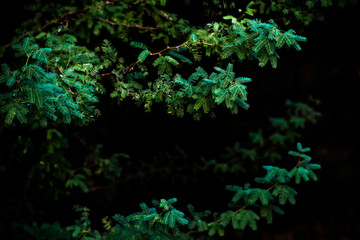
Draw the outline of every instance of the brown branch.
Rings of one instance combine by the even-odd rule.
[[[115,73],[111,72],[109,73],[107,73],[101,74],[101,77],[103,77],[111,75],[115,75],[117,82],[119,82],[119,78],[118,77]]]
[[[112,22],[106,19],[98,18],[99,21],[107,23],[113,26],[117,26],[118,24],[114,22]]]
[[[150,53],[150,55],[161,55],[162,52],[173,49],[178,49],[183,46],[186,42],[182,44],[174,47],[172,47],[166,46],[168,47],[158,52],[154,53]]]
[[[141,61],[137,61],[133,63],[132,63],[128,66],[126,68],[122,69],[122,72],[125,73],[126,71],[130,71]]]
[[[96,7],[95,8],[99,9],[105,7],[103,6],[111,5],[115,5],[113,4],[117,2],[120,0],[114,0],[113,2],[107,1],[103,4]]]
[[[150,56],[162,55],[160,54],[168,50],[174,49],[178,49],[186,44],[186,42],[184,43],[173,47],[167,46],[167,48],[161,50],[155,53],[151,53],[150,51]],[[132,63],[128,66],[122,70],[123,73],[127,71],[131,71],[139,62],[140,64],[140,61],[135,61],[137,62]]]

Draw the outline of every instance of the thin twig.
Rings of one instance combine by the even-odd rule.
[[[186,42],[177,46],[172,47],[168,46],[166,48],[159,51],[155,53],[151,53],[151,51],[149,55],[152,56],[160,55],[164,52],[168,50],[174,49],[178,49],[186,44]],[[139,63],[141,62],[139,60],[135,62],[130,64],[130,65],[123,69],[122,72],[124,73],[128,71],[130,71]]]

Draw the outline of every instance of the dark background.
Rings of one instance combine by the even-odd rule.
[[[254,130],[266,122],[269,116],[275,116],[284,110],[284,100],[303,101],[311,96],[322,101],[318,109],[322,114],[317,125],[304,135],[304,144],[312,147],[314,160],[324,167],[319,173],[319,182],[297,187],[298,194],[296,206],[287,206],[285,216],[276,216],[273,225],[260,224],[257,233],[246,233],[249,238],[260,239],[357,239],[360,233],[358,179],[360,173],[359,162],[356,148],[358,144],[358,105],[360,69],[360,52],[358,32],[359,27],[359,6],[342,8],[329,8],[325,22],[315,22],[302,34],[309,39],[303,44],[301,53],[292,50],[280,52],[281,58],[277,69],[265,68],[246,68],[238,70],[245,76],[251,77],[253,81],[249,87],[249,103],[251,107],[249,111],[242,111],[236,116],[220,112],[215,120],[206,118],[199,122],[194,121],[190,118],[178,119],[166,116],[160,107],[151,113],[144,113],[142,108],[134,109],[130,102],[120,107],[111,104],[100,108],[103,113],[96,123],[79,131],[90,133],[88,137],[105,144],[105,150],[111,151],[118,148],[125,152],[143,159],[162,151],[175,152],[180,148],[195,158],[202,155],[208,156],[221,153],[225,146],[231,145],[246,135],[249,129]],[[154,181],[154,188],[146,189],[139,188],[136,181],[128,181],[123,189],[130,189],[130,192],[119,190],[117,201],[128,204],[128,210],[118,207],[116,202],[111,202],[105,207],[96,201],[86,201],[93,196],[88,196],[78,201],[94,210],[93,215],[103,216],[102,210],[110,215],[120,212],[125,215],[137,211],[140,201],[149,202],[153,199],[177,197],[181,202],[199,203],[214,210],[221,200],[217,200],[218,193],[212,189],[223,189],[222,185],[216,183],[216,178],[209,176],[199,176],[198,182],[191,187],[174,184],[166,184],[166,179],[159,178]],[[29,16],[24,15],[20,2],[6,2],[1,7],[1,45],[9,43],[12,38],[14,28]],[[187,9],[188,19],[195,19],[196,9]],[[55,201],[51,207],[57,206]]]

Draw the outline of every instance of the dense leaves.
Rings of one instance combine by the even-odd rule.
[[[329,1],[306,1],[307,10],[300,17],[299,12],[305,7],[300,4],[270,1],[270,5],[261,1],[249,1],[238,10],[235,1],[214,1],[186,2],[204,7],[210,18],[206,24],[196,25],[172,12],[177,7],[165,0],[88,1],[87,3],[70,0],[65,3],[38,1],[26,7],[37,15],[23,24],[10,44],[4,48],[0,77],[0,131],[9,130],[18,142],[1,154],[9,159],[0,165],[0,171],[13,170],[12,164],[24,164],[22,171],[14,171],[28,181],[21,194],[40,194],[45,199],[64,199],[67,195],[72,200],[100,190],[114,189],[117,184],[139,179],[142,184],[152,184],[151,178],[173,170],[185,171],[192,178],[198,178],[203,172],[220,174],[232,194],[228,207],[219,205],[219,209],[197,211],[189,204],[187,210],[174,206],[178,198],[154,200],[152,207],[144,202],[140,203],[140,210],[126,215],[117,214],[102,219],[105,231],[91,229],[90,208],[75,205],[75,211],[80,213],[80,218],[73,225],[56,223],[37,224],[35,219],[26,222],[35,222],[22,228],[35,239],[151,239],[155,240],[176,239],[204,239],[222,237],[231,229],[238,231],[256,230],[261,219],[272,224],[274,213],[284,214],[278,205],[295,204],[296,189],[292,185],[319,179],[314,172],[322,166],[311,162],[310,149],[297,142],[297,151],[289,150],[300,138],[300,130],[315,122],[320,114],[307,104],[288,100],[285,104],[288,109],[287,116],[270,118],[270,127],[250,131],[248,140],[225,149],[226,153],[220,156],[187,159],[186,153],[179,149],[180,157],[162,153],[157,156],[147,156],[145,160],[110,150],[95,139],[97,134],[82,136],[90,124],[99,124],[113,132],[122,150],[129,138],[143,138],[133,131],[129,136],[116,131],[131,126],[125,121],[130,102],[144,107],[145,111],[171,115],[175,118],[190,116],[196,120],[226,113],[242,115],[250,108],[252,91],[257,91],[256,80],[248,77],[242,64],[273,68],[281,64],[280,53],[287,51],[299,51],[307,38],[299,35],[290,26],[298,21],[306,25],[315,17],[314,5],[330,5]],[[266,162],[262,170],[264,177],[255,178],[255,183],[242,185],[225,175],[235,176],[257,168],[255,162]],[[155,135],[150,139],[177,136],[178,127],[173,123],[165,136]],[[279,160],[288,159],[287,151],[292,159],[293,168],[287,169]],[[136,146],[136,153],[148,154],[140,146]],[[154,127],[144,121],[136,127]],[[209,127],[212,135],[225,135]],[[211,3],[222,11],[212,12]],[[115,114],[100,118],[102,112]],[[113,201],[111,194],[105,195],[107,201]],[[127,207],[119,204],[119,208],[128,211]],[[107,126],[109,119],[116,124]],[[168,195],[165,186],[162,193]],[[280,13],[284,18],[276,17]]]

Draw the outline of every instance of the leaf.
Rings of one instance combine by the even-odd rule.
[[[45,53],[48,52],[49,52],[53,49],[49,48],[40,48],[40,49],[35,51],[32,55],[32,58],[37,59],[45,63],[45,64],[49,63],[47,54]]]
[[[171,228],[175,228],[176,224],[177,223],[181,223],[179,224],[184,225],[188,224],[188,220],[184,218],[184,213],[175,209],[172,210],[167,212],[166,213],[164,217],[164,223],[170,227]]]
[[[202,106],[203,107],[203,111],[206,113],[208,113],[210,111],[210,107],[208,101],[209,101],[208,98],[204,97],[202,97],[198,99],[195,104],[194,107],[195,110],[199,110]]]
[[[177,199],[175,198],[173,198],[168,200],[162,199],[161,198],[159,206],[160,208],[164,208],[164,210],[168,210],[174,207],[171,205],[176,202],[177,202]]]
[[[219,88],[215,90],[214,93],[216,96],[215,101],[217,104],[221,104],[228,96],[229,94],[229,90],[225,89],[224,90],[220,88]]]
[[[80,233],[81,233],[81,228],[78,226],[74,226],[75,228],[72,234],[72,237],[77,238]]]
[[[254,144],[260,144],[258,145],[263,146],[265,143],[265,139],[264,141],[262,129],[259,129],[258,132],[249,132],[249,137],[251,138],[251,142]]]
[[[7,80],[6,84],[8,87],[12,87],[16,81],[17,80],[13,77],[9,77]]]
[[[273,219],[273,211],[279,214],[283,215],[284,213],[281,209],[276,206],[272,204],[271,204],[267,206],[262,206],[260,210],[260,213],[261,217],[266,218],[268,224],[271,224]]]
[[[235,45],[231,43],[225,43],[223,46],[223,52],[221,54],[222,59],[224,59],[228,58],[233,55],[236,51],[237,49]]]
[[[223,237],[225,232],[223,226],[217,222],[215,221],[216,222],[212,222],[207,225],[210,227],[209,232],[208,231],[209,236],[212,236],[216,234],[216,232],[219,236]]]
[[[0,65],[2,66],[2,70],[5,76],[10,76],[12,71],[11,71],[9,66],[5,63],[5,64]]]
[[[244,101],[248,100],[247,99],[247,95],[246,88],[247,88],[246,86],[242,84],[237,82],[238,83],[231,84],[229,88],[231,95],[231,99],[234,100],[238,97],[239,97]]]
[[[226,186],[226,190],[234,191],[236,192],[232,199],[233,204],[234,203],[237,203],[244,195],[244,191],[242,187],[238,186],[232,186],[228,185],[230,186]]]
[[[5,123],[6,125],[10,125],[15,117],[16,116],[16,112],[15,108],[10,109],[7,113],[7,114],[5,118]]]
[[[197,219],[196,224],[197,228],[199,232],[203,232],[207,230],[208,230],[208,225],[206,221],[198,220]]]
[[[300,51],[301,49],[300,45],[296,42],[299,41],[304,41],[308,40],[304,37],[298,36],[299,35],[294,35],[294,30],[291,29],[286,32],[282,34],[278,34],[275,38],[276,42],[276,46],[279,48],[283,46],[286,43],[288,47],[289,47],[293,46],[296,50]]]
[[[256,221],[260,219],[260,218],[254,211],[250,210],[242,210],[233,217],[232,220],[233,225],[234,229],[239,229],[243,230],[248,226],[253,230],[257,230],[257,225]]]
[[[158,66],[158,75],[161,75],[166,74],[170,76],[172,75],[172,70],[171,65],[167,62],[163,56],[159,56],[153,63],[154,68],[155,67]]]
[[[28,108],[21,103],[13,103],[13,102],[6,105],[1,108],[1,112],[7,112],[7,114],[5,118],[5,123],[8,125],[10,125],[13,121],[15,117],[16,116],[20,123],[27,123],[27,120],[26,115],[29,111]]]
[[[299,157],[300,155],[300,153],[295,151],[291,151],[291,150],[287,153],[292,156]]]
[[[231,64],[229,63],[226,69],[226,75],[229,75],[232,71],[233,73],[233,64]]]
[[[182,61],[186,62],[188,64],[192,64],[192,61],[188,58],[178,53],[173,50],[171,50],[170,49],[169,54],[181,60]]]
[[[278,128],[281,130],[285,130],[289,129],[289,126],[287,120],[283,118],[270,118],[270,120],[272,124],[273,127]]]
[[[30,80],[34,77],[35,79],[39,81],[43,77],[47,77],[47,76],[44,69],[37,65],[30,64],[22,67],[22,71],[25,73],[26,78]]]
[[[299,142],[298,141],[297,146],[298,151],[303,152],[309,152],[310,150],[310,148],[303,148],[301,143]]]
[[[268,205],[270,200],[274,198],[273,197],[271,193],[265,189],[258,188],[253,191],[250,200],[249,198],[249,203],[252,204],[253,204],[258,200],[260,200],[263,206],[264,205]]]
[[[300,154],[299,156],[305,160],[307,162],[311,161],[312,158],[309,156],[305,154]]]
[[[288,178],[288,172],[286,169],[272,166],[263,166],[263,168],[267,170],[267,174],[265,178],[265,180],[268,184],[269,183],[273,180],[276,181],[280,181],[278,182],[283,183],[287,182]]]
[[[139,54],[138,59],[139,62],[142,62],[149,56],[150,52],[150,51],[146,49],[147,50],[144,50]]]
[[[287,138],[282,134],[277,132],[275,133],[269,137],[269,140],[271,140],[273,144],[278,144],[282,146],[285,146],[285,142]]]
[[[241,149],[242,157],[245,159],[249,159],[253,161],[255,161],[257,156],[257,151],[255,149],[251,149],[241,148],[240,151]]]
[[[270,28],[269,30],[268,37],[268,38],[272,40],[276,38],[276,37],[280,32],[275,23],[273,23]]]
[[[311,169],[321,169],[321,165],[319,164],[307,164],[306,166]]]
[[[294,168],[290,171],[288,176],[291,177],[289,178],[295,177],[295,183],[298,184],[302,181],[300,180],[303,179],[304,181],[308,181],[311,179],[309,178],[310,172],[306,168],[302,167],[297,167],[295,168]]]
[[[130,44],[131,46],[145,50],[148,50],[148,45],[147,47],[144,43],[132,41]]]
[[[121,224],[125,227],[129,227],[127,226],[131,225],[127,222],[125,217],[119,214],[115,214],[113,217],[114,220],[120,224]]]
[[[63,101],[60,101],[60,100],[56,102],[57,109],[64,115],[69,115],[69,110],[66,105],[67,104]]]
[[[119,222],[123,225],[126,226],[128,226],[128,221],[133,221],[136,227],[141,227],[141,224],[146,221],[148,221],[152,222],[152,224],[156,221],[160,219],[159,215],[156,210],[155,208],[149,208],[145,203],[141,203],[140,206],[142,210],[142,212],[137,212],[130,215],[125,219],[121,214],[117,220]]]
[[[196,72],[201,76],[206,79],[210,78],[209,77],[208,73],[202,68],[199,66],[200,67],[196,68]]]
[[[256,53],[258,53],[264,48],[266,44],[269,44],[269,40],[265,37],[261,35],[256,42],[255,46],[251,49]]]
[[[194,41],[198,40],[197,39],[197,35],[195,34],[191,34],[190,36],[190,40],[191,39]]]
[[[165,60],[171,64],[175,66],[178,66],[179,64],[179,62],[173,58],[169,56],[165,56]]]
[[[279,196],[279,202],[281,205],[285,205],[286,201],[289,201],[289,203],[294,204],[296,203],[295,196],[297,193],[294,189],[287,185],[279,184],[274,189],[272,193],[275,197]]]
[[[30,38],[28,37],[26,37],[22,45],[18,44],[19,45],[12,45],[12,48],[18,52],[16,55],[17,56],[21,56],[25,55],[29,58],[32,53],[38,46],[37,44],[31,44]]]
[[[2,69],[4,74],[1,74],[0,77],[0,84],[4,82],[6,83],[6,86],[11,87],[15,84],[17,76],[19,75],[19,71],[18,70],[14,71],[11,71],[9,67],[6,63],[0,65]]]
[[[39,90],[33,87],[32,87],[27,90],[27,95],[30,103],[35,103],[36,107],[40,110],[43,106],[43,98],[40,93]]]
[[[233,211],[229,210],[225,212],[220,215],[221,225],[224,227],[226,227],[230,222],[233,217],[236,213]]]
[[[235,103],[246,110],[248,110],[250,106],[250,105],[241,99],[239,98],[237,98],[235,102]]]
[[[270,62],[273,68],[277,68],[277,58],[279,58],[279,57],[274,51],[275,54],[270,56],[269,59],[270,57]]]
[[[2,64],[2,70],[4,74],[0,75],[0,83],[5,82],[8,87],[12,87],[15,83],[16,81],[16,77],[17,77],[19,73],[16,69],[16,71],[11,71],[11,70],[7,64]]]
[[[247,83],[252,81],[252,79],[247,77],[239,77],[235,79],[235,82],[239,84]]]
[[[84,192],[88,192],[88,188],[84,181],[83,181],[86,177],[82,174],[75,174],[75,175],[71,177],[73,178],[66,181],[65,187],[70,188],[76,187],[80,187],[83,191]]]

